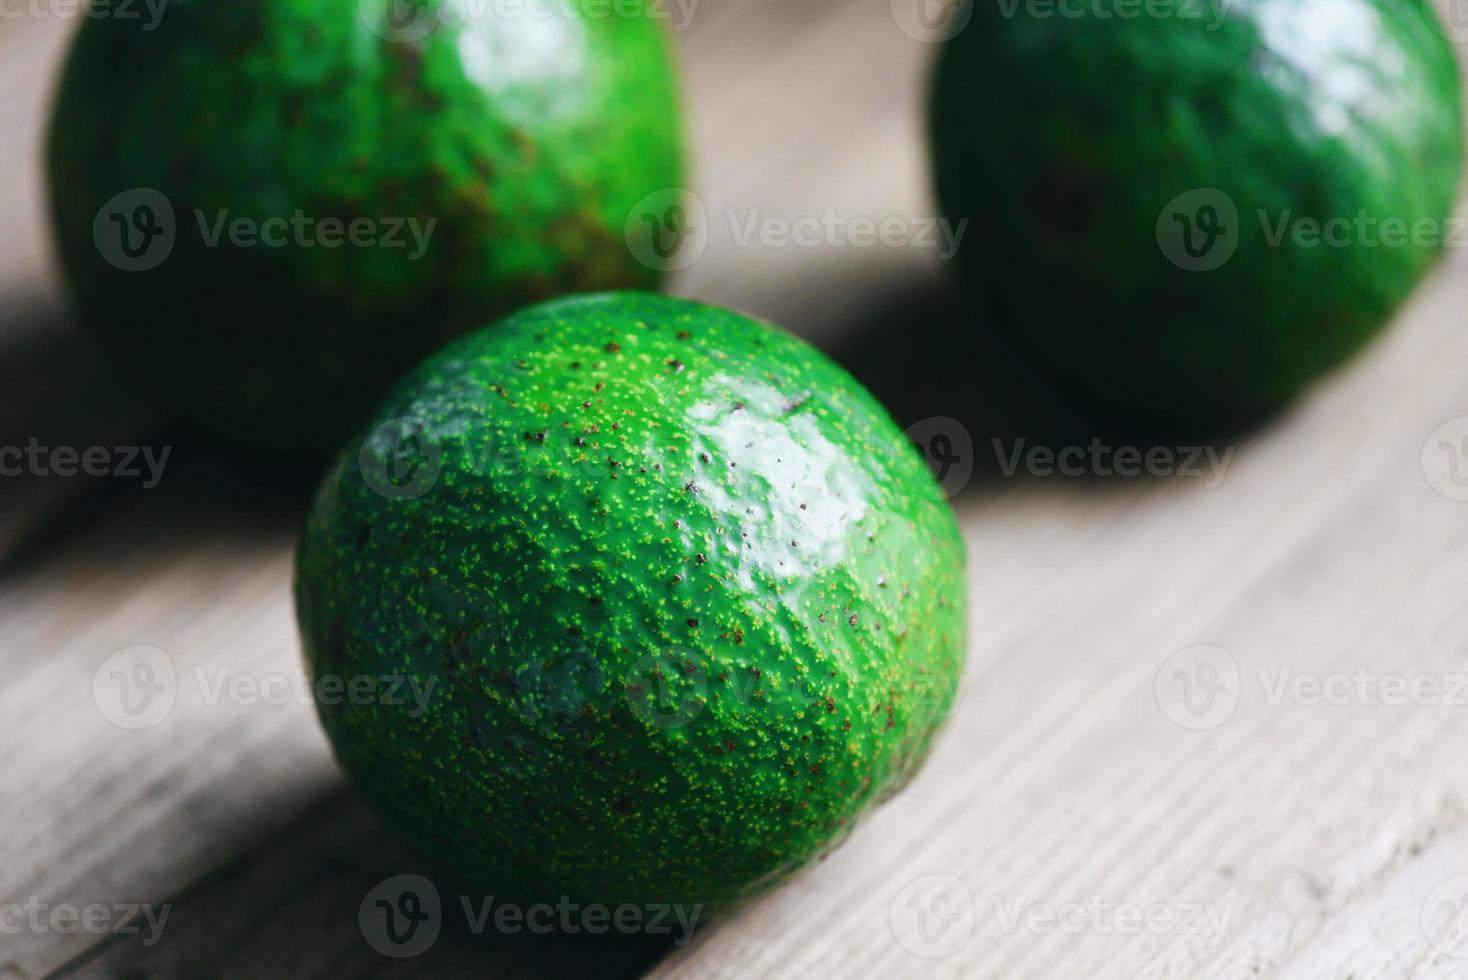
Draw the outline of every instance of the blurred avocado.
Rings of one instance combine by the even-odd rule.
[[[1438,255],[1458,187],[1462,154],[1459,73],[1453,53],[1432,10],[1418,0],[1190,0],[1126,8],[1071,3],[1042,11],[1026,0],[986,1],[941,53],[932,88],[931,131],[937,192],[948,217],[970,219],[957,261],[983,315],[1009,350],[1087,402],[1201,427],[1250,422],[1278,407],[1377,334]]]
[[[652,231],[626,221],[642,197],[682,183],[681,121],[666,26],[653,4],[632,0],[613,11],[591,0],[507,6],[458,0],[175,0],[155,23],[109,18],[83,21],[64,70],[49,135],[50,200],[60,252],[79,311],[181,417],[214,438],[288,454],[329,452],[357,424],[394,379],[453,336],[531,302],[573,291],[657,285],[660,274],[634,257]]]

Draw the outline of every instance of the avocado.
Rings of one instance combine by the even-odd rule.
[[[1377,334],[1450,238],[1462,158],[1459,76],[1453,53],[1432,10],[1420,0],[1202,0],[1139,4],[988,0],[975,4],[972,21],[942,48],[931,87],[930,129],[937,196],[951,220],[970,219],[956,266],[976,298],[977,315],[1020,363],[1035,366],[1081,402],[1201,426],[1252,421],[1276,409]]]
[[[637,292],[571,297],[530,308],[452,344],[405,377],[326,476],[300,542],[295,593],[306,661],[319,691],[406,677],[431,694],[424,710],[388,699],[318,697],[319,716],[342,765],[388,826],[471,889],[522,902],[680,903],[716,911],[775,885],[838,842],[861,814],[913,776],[954,698],[965,652],[964,548],[952,512],[926,465],[879,404],[842,369],[802,341],[757,319],[690,301]]]
[[[112,17],[82,21],[61,78],[48,143],[50,201],[59,248],[79,312],[180,417],[213,438],[252,448],[327,455],[355,428],[401,374],[448,340],[528,303],[575,291],[656,286],[661,275],[634,257],[647,230],[627,223],[642,197],[682,183],[681,121],[666,26],[654,2],[623,0],[614,16],[597,0],[522,5],[442,0],[176,0],[154,21]]]

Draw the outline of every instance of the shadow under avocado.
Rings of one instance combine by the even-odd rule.
[[[945,464],[962,465],[961,453],[970,453],[972,477],[967,486],[1012,478],[1060,478],[1070,485],[1135,485],[1157,479],[1195,475],[1191,471],[1237,446],[1268,420],[1268,415],[1202,424],[1144,408],[1105,403],[1045,373],[1044,366],[1004,344],[1005,330],[988,323],[971,298],[949,277],[936,274],[874,302],[871,312],[826,351],[864,383],[924,450],[940,476]]]
[[[235,857],[219,868],[180,868],[178,878],[192,882],[182,893],[167,897],[168,918],[156,936],[116,937],[86,955],[111,976],[160,978],[210,976],[226,980],[274,975],[403,977],[480,975],[615,978],[640,976],[674,948],[682,933],[619,930],[609,921],[580,919],[569,911],[558,911],[554,929],[546,929],[546,917],[500,902],[494,895],[470,895],[443,875],[424,866],[404,845],[387,834],[360,796],[347,785],[319,785],[286,802],[291,814],[271,827],[245,831]]]
[[[101,523],[125,512],[129,534],[144,542],[198,534],[222,527],[277,528],[301,521],[327,460],[268,459],[202,438],[163,415],[145,390],[54,304],[36,296],[9,300],[0,319],[0,428],[0,513],[11,521],[0,525],[0,577],[18,572],[58,548],[96,530]],[[116,551],[98,548],[95,558],[102,560]]]

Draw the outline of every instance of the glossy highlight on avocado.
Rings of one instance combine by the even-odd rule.
[[[358,425],[394,379],[449,339],[521,306],[568,292],[656,285],[659,275],[637,261],[624,233],[627,215],[645,195],[682,183],[681,123],[666,23],[642,0],[618,5],[619,15],[581,1],[519,6],[455,0],[175,0],[153,24],[120,18],[83,19],[63,74],[49,134],[50,199],[60,251],[81,313],[181,416],[214,435],[253,447],[329,452]]]
[[[1068,16],[1041,17],[983,0],[964,31],[945,45],[932,85],[931,129],[937,190],[947,216],[971,220],[958,260],[986,324],[1025,359],[1091,398],[1187,421],[1232,423],[1268,412],[1365,345],[1384,325],[1439,253],[1431,236],[1412,237],[1411,226],[1425,219],[1445,237],[1462,169],[1459,69],[1432,10],[1420,0],[1244,0],[1134,8],[1134,17],[1102,16],[1111,6],[1072,5]]]
[[[413,676],[434,689],[427,706],[320,703],[319,713],[341,763],[388,825],[471,889],[519,901],[698,904],[715,911],[775,885],[843,838],[863,811],[897,791],[916,771],[954,698],[965,652],[964,553],[954,516],[921,457],[867,392],[822,354],[780,329],[730,311],[652,294],[615,293],[565,299],[529,309],[453,344],[406,377],[327,475],[300,543],[296,595],[306,657],[313,676]]]

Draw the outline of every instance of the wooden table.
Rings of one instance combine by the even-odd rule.
[[[1448,917],[1468,892],[1468,692],[1453,686],[1468,667],[1468,510],[1447,449],[1464,433],[1439,427],[1468,415],[1468,277],[1462,251],[1452,250],[1381,344],[1233,450],[1224,478],[1139,479],[981,475],[955,501],[970,546],[972,643],[963,697],[927,768],[906,792],[873,814],[845,845],[788,887],[671,950],[662,941],[474,935],[450,913],[433,948],[415,959],[384,958],[363,940],[357,907],[377,881],[419,868],[380,828],[337,771],[308,704],[211,697],[197,679],[294,677],[299,655],[289,595],[291,549],[306,490],[296,482],[202,447],[181,447],[155,490],[128,479],[6,478],[0,488],[0,930],[26,909],[105,906],[108,925],[125,925],[118,903],[170,910],[159,943],[133,933],[26,927],[0,932],[0,977],[516,976],[801,977],[1468,977],[1468,947],[1454,946]],[[938,360],[892,390],[908,419],[942,413],[988,381],[944,340],[941,265],[932,249],[740,247],[724,215],[918,217],[931,214],[922,145],[921,88],[932,48],[897,30],[886,0],[720,0],[702,5],[682,38],[702,200],[713,219],[707,253],[673,283],[676,291],[766,314],[838,352],[884,322]],[[44,229],[38,156],[42,118],[70,20],[31,16],[0,21],[0,229],[0,445],[173,445],[134,379],[117,376],[73,328],[63,307]],[[155,727],[127,731],[103,717],[92,684],[111,655],[139,644],[165,651],[180,673],[173,711]],[[1382,677],[1445,686],[1393,705]],[[974,454],[991,457],[990,432],[970,422]]]

